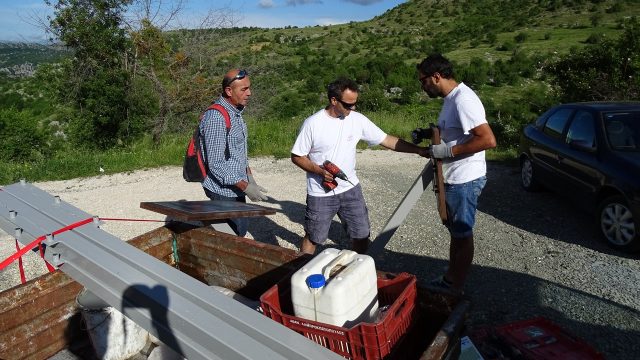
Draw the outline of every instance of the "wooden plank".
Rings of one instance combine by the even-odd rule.
[[[275,209],[265,207],[253,204],[249,204],[233,201],[212,201],[204,200],[202,201],[177,201],[155,202],[141,202],[139,207],[152,211],[160,213],[181,221],[206,221],[221,220],[233,218],[271,215],[276,213]]]
[[[447,224],[448,220],[448,214],[446,206],[446,200],[443,175],[443,163],[442,159],[434,159],[436,164],[435,168],[436,170],[435,172],[433,189],[436,194],[437,202],[437,207],[441,220],[443,224]],[[433,125],[431,127],[433,132],[432,141],[432,145],[437,145],[441,144],[440,130],[437,126]]]

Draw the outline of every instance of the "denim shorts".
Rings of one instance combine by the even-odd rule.
[[[460,184],[445,184],[446,201],[448,216],[448,220],[447,227],[450,233],[453,238],[461,238],[468,237],[473,235],[473,229],[475,222],[475,216],[477,207],[478,199],[486,183],[486,175],[474,180]]]
[[[361,239],[368,238],[370,234],[370,225],[367,208],[360,183],[353,188],[345,192],[335,195],[324,197],[316,197],[307,195],[307,204],[306,208],[304,229],[312,242],[316,244],[324,244],[327,240],[331,223],[336,213],[342,222],[346,227],[348,234],[351,239]]]

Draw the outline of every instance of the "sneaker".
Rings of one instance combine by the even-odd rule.
[[[434,287],[449,290],[451,289],[452,283],[449,281],[445,279],[444,275],[443,275],[431,280],[429,284]]]

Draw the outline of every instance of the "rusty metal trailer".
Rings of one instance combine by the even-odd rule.
[[[175,223],[159,228],[132,239],[128,243],[173,267],[206,284],[226,287],[252,299],[258,299],[262,293],[307,262],[311,258],[295,251],[219,232],[211,228],[198,228],[182,223]],[[0,293],[0,359],[46,359],[65,348],[83,358],[91,358],[92,351],[87,334],[81,323],[81,316],[74,299],[83,287],[58,270],[47,274]],[[405,349],[403,358],[426,359],[443,359],[454,358],[459,351],[459,342],[465,316],[470,302],[445,292],[420,286],[418,290],[419,321],[410,333],[398,346]],[[380,276],[394,276],[381,271]]]

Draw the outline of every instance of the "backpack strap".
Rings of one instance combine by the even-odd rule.
[[[204,112],[211,110],[215,110],[221,113],[225,121],[226,132],[225,139],[225,160],[229,160],[230,157],[229,144],[228,138],[231,126],[230,116],[227,110],[221,104],[215,103],[211,105],[202,113],[201,118],[204,118]],[[205,158],[205,163],[209,162]],[[203,141],[203,145],[207,143]],[[206,158],[206,148],[205,150],[205,156]]]

